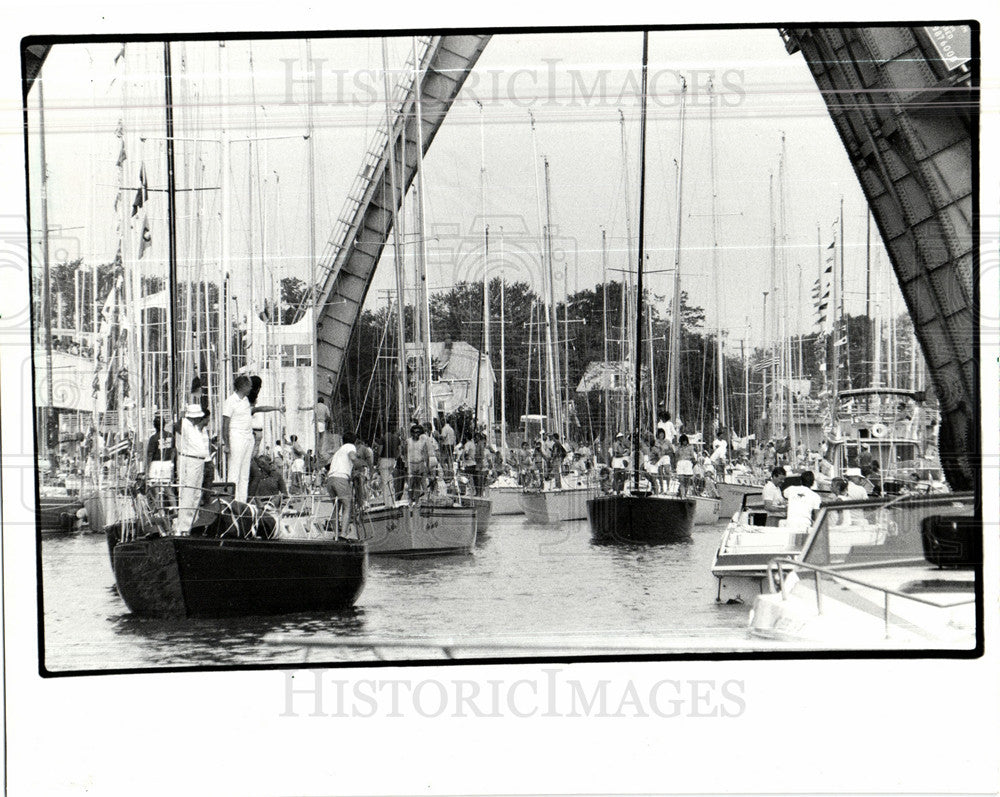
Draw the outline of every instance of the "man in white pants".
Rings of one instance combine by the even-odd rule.
[[[252,425],[253,410],[247,396],[252,388],[251,380],[246,376],[238,376],[234,384],[234,391],[226,400],[223,406],[222,435],[223,446],[228,458],[228,480],[235,484],[235,500],[242,502],[247,502],[250,466],[254,444]]]
[[[199,404],[190,404],[187,409],[184,418],[180,421],[177,438],[178,444],[179,488],[176,533],[183,535],[189,534],[198,508],[201,504],[203,480],[206,462],[210,456],[210,448],[208,435],[205,429],[206,416]]]

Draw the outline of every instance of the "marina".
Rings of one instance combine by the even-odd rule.
[[[470,93],[495,58],[576,57],[572,35],[523,38],[488,34],[289,39],[36,45],[26,71],[30,201],[43,229],[32,250],[38,541],[45,666],[53,671],[434,657],[497,658],[553,654],[851,649],[851,616],[825,623],[822,579],[857,583],[853,560],[906,539],[909,582],[871,587],[897,599],[914,582],[967,585],[981,563],[974,358],[969,107],[921,117],[925,104],[970,88],[971,70],[934,49],[935,28],[755,30],[761,81],[779,57],[796,70],[812,109],[799,120],[772,120],[740,86],[667,69],[697,38],[669,30],[587,34],[628,63],[633,88],[606,107],[589,107],[568,139],[560,115]],[[896,91],[892,69],[856,75],[830,54],[861,49],[927,87],[919,103],[893,111],[918,118],[900,141],[873,105],[861,123],[830,97],[836,92]],[[287,77],[320,55],[378,75],[363,115],[315,96],[320,87]],[[912,634],[857,637],[859,645],[964,650],[977,642],[964,598],[959,621],[920,628],[919,611],[897,624]],[[78,257],[50,245],[60,227],[84,230]],[[67,105],[88,62],[95,107]],[[971,552],[958,561],[939,554],[950,532]],[[76,173],[71,141],[88,142],[87,167]],[[751,147],[738,129],[748,118],[758,135]]]

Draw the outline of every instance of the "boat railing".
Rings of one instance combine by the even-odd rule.
[[[866,580],[846,574],[844,570],[859,570],[890,566],[916,565],[926,563],[923,557],[872,561],[848,565],[842,565],[835,569],[790,558],[777,558],[768,563],[766,581],[772,594],[776,591],[780,593],[783,601],[787,601],[789,590],[787,574],[795,574],[799,571],[810,571],[813,577],[817,615],[823,615],[823,595],[822,584],[824,575],[832,581],[847,582],[882,593],[882,610],[885,638],[889,639],[892,620],[890,609],[890,598],[909,601],[940,609],[948,609],[974,603],[976,598],[947,602],[932,600],[891,588],[874,584],[870,580]]]

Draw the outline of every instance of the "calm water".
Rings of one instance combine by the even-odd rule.
[[[104,536],[92,535],[44,538],[42,546],[46,668],[58,670],[300,662],[308,653],[301,647],[275,646],[263,636],[278,634],[304,643],[316,635],[379,638],[403,641],[414,638],[495,639],[499,649],[470,655],[532,655],[504,650],[505,642],[529,641],[558,647],[560,639],[585,637],[603,642],[619,638],[668,640],[677,649],[727,649],[765,646],[746,638],[747,606],[716,604],[716,586],[710,570],[722,526],[696,526],[692,543],[657,547],[592,546],[586,520],[549,528],[529,525],[522,516],[493,518],[488,536],[480,541],[473,555],[420,560],[372,558],[367,585],[353,611],[288,615],[282,617],[168,621],[133,618],[116,593]],[[310,654],[313,661],[375,658],[369,649],[330,649]],[[439,652],[382,649],[386,658],[430,658]]]

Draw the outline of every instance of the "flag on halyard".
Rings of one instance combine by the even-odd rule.
[[[138,253],[138,259],[141,259],[151,244],[151,232],[148,217],[144,217]]]

